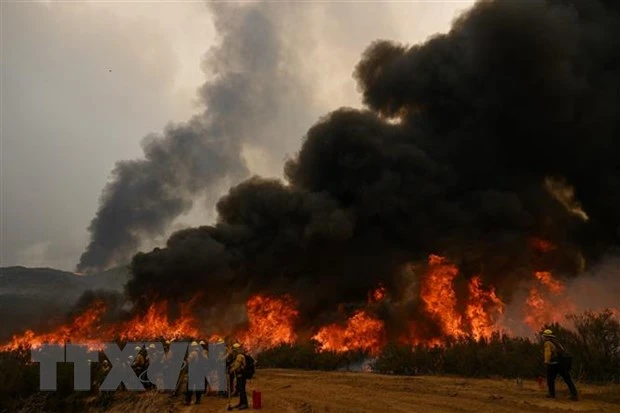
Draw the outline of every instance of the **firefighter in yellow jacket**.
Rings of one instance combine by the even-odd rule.
[[[187,373],[187,383],[185,389],[185,401],[186,405],[191,405],[192,395],[195,395],[195,404],[200,404],[202,396],[204,392],[202,388],[197,388],[189,382],[189,365],[193,364],[198,363],[199,355],[202,351],[202,349],[196,341],[193,341],[190,345],[188,352],[187,361],[188,370]]]
[[[566,353],[562,345],[556,339],[552,331],[547,328],[542,334],[544,341],[544,362],[547,368],[547,375],[548,393],[547,397],[551,398],[555,398],[555,381],[557,376],[560,375],[568,386],[571,396],[571,400],[578,400],[577,390],[570,375],[570,359],[566,357]]]
[[[239,402],[234,408],[238,410],[244,410],[249,408],[248,403],[246,389],[246,379],[245,375],[246,361],[245,355],[241,346],[239,343],[235,343],[232,347],[233,360],[229,371],[236,376],[236,391],[239,395]]]
[[[148,366],[147,367],[146,350],[140,346],[136,346],[134,350],[136,354],[135,359],[132,364],[132,367],[139,379],[142,381],[145,378],[141,376]]]

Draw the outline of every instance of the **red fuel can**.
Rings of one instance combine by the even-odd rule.
[[[262,403],[261,392],[259,391],[254,390],[252,393],[252,405],[253,409],[261,409],[262,405]]]

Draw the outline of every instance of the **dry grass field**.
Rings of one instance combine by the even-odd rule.
[[[515,380],[499,379],[471,379],[456,377],[435,377],[423,376],[413,377],[391,376],[368,373],[330,372],[268,369],[258,371],[256,377],[248,384],[249,398],[254,389],[262,391],[263,412],[268,413],[372,413],[388,412],[427,413],[470,412],[480,413],[545,412],[606,412],[615,413],[620,411],[620,386],[598,386],[578,384],[581,400],[576,403],[567,399],[568,393],[562,381],[557,382],[558,398],[554,400],[545,398],[545,390],[540,388],[535,380],[524,381],[522,390],[518,388]],[[207,396],[200,405],[184,406],[180,397],[175,398],[153,392],[147,393],[134,393],[122,392],[114,395],[115,400],[111,408],[105,411],[113,413],[169,413],[173,412],[194,413],[223,412],[227,410],[227,399]]]

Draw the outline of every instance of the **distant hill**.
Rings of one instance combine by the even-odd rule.
[[[108,290],[121,292],[129,277],[129,271],[125,266],[90,275],[79,275],[74,273],[48,268],[29,268],[18,266],[0,268],[0,328],[0,340],[8,337],[13,333],[22,331],[27,328],[42,328],[46,325],[55,323],[62,319],[72,307],[78,298],[87,290]]]

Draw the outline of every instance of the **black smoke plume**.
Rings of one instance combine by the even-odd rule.
[[[81,272],[90,272],[128,263],[144,240],[163,235],[168,230],[174,219],[190,210],[196,198],[206,194],[212,195],[221,194],[220,190],[247,177],[248,171],[242,152],[247,144],[271,151],[274,146],[285,146],[281,139],[292,127],[281,126],[296,121],[304,122],[299,103],[306,101],[306,91],[296,75],[296,61],[289,55],[277,28],[279,17],[285,16],[291,8],[283,4],[278,8],[210,3],[209,7],[212,12],[219,43],[206,54],[203,67],[212,78],[198,90],[199,100],[205,110],[184,123],[168,125],[163,133],[147,137],[143,143],[144,159],[118,162],[102,194],[99,209],[89,228],[91,240],[76,269]]]
[[[581,255],[590,264],[620,240],[620,17],[617,3],[609,1],[497,1],[481,1],[455,21],[450,31],[411,47],[379,40],[366,50],[354,72],[368,110],[339,109],[324,117],[306,133],[299,155],[285,164],[286,183],[254,177],[232,188],[217,204],[219,219],[216,225],[184,230],[172,235],[164,248],[134,256],[128,291],[138,305],[159,296],[181,300],[201,291],[208,306],[255,292],[289,293],[299,300],[302,321],[310,325],[331,317],[342,303],[364,303],[369,290],[382,283],[395,298],[404,294],[398,274],[407,263],[421,261],[430,253],[446,254],[466,274],[480,274],[507,299],[516,282],[531,273],[533,263],[571,275],[580,271]],[[560,247],[545,260],[535,256],[529,244],[532,237],[544,237]]]

